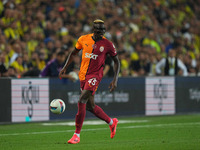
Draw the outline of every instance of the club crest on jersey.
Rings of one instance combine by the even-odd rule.
[[[98,56],[98,55],[91,53],[85,53],[85,58],[90,58],[96,60]]]
[[[99,48],[100,52],[103,52],[104,51],[104,47],[102,46]]]
[[[91,78],[93,79],[89,79],[88,82],[90,87],[95,86],[97,82],[96,78]]]
[[[95,44],[93,44],[92,47],[94,49],[96,49],[97,45]]]

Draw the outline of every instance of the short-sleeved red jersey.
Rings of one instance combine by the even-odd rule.
[[[77,42],[75,47],[77,48],[75,49],[81,50],[82,48],[82,58],[80,70],[79,75],[79,79],[81,80],[85,80],[86,78],[95,77],[99,79],[100,81],[103,76],[103,70],[105,62],[106,56],[108,54],[111,56],[115,56],[117,53],[115,48],[113,44],[108,40],[104,37],[100,40],[96,42],[92,39],[93,34],[88,34],[80,37]]]

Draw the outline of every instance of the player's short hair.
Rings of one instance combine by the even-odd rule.
[[[93,23],[104,23],[104,21],[100,19],[96,19],[96,21],[95,19]]]

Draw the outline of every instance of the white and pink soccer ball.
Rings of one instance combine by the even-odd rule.
[[[50,106],[50,111],[55,114],[62,114],[65,110],[65,104],[63,100],[59,99],[55,99],[51,101]]]

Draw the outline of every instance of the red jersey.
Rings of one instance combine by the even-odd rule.
[[[84,80],[87,78],[95,77],[99,79],[100,81],[103,76],[103,70],[105,63],[106,55],[109,54],[110,56],[114,56],[117,54],[114,45],[108,40],[104,37],[100,40],[96,42],[92,39],[93,34],[88,34],[80,37],[77,42],[75,47],[77,48],[75,49],[81,50],[82,48],[82,58],[80,70],[79,74],[79,78],[80,80]]]

